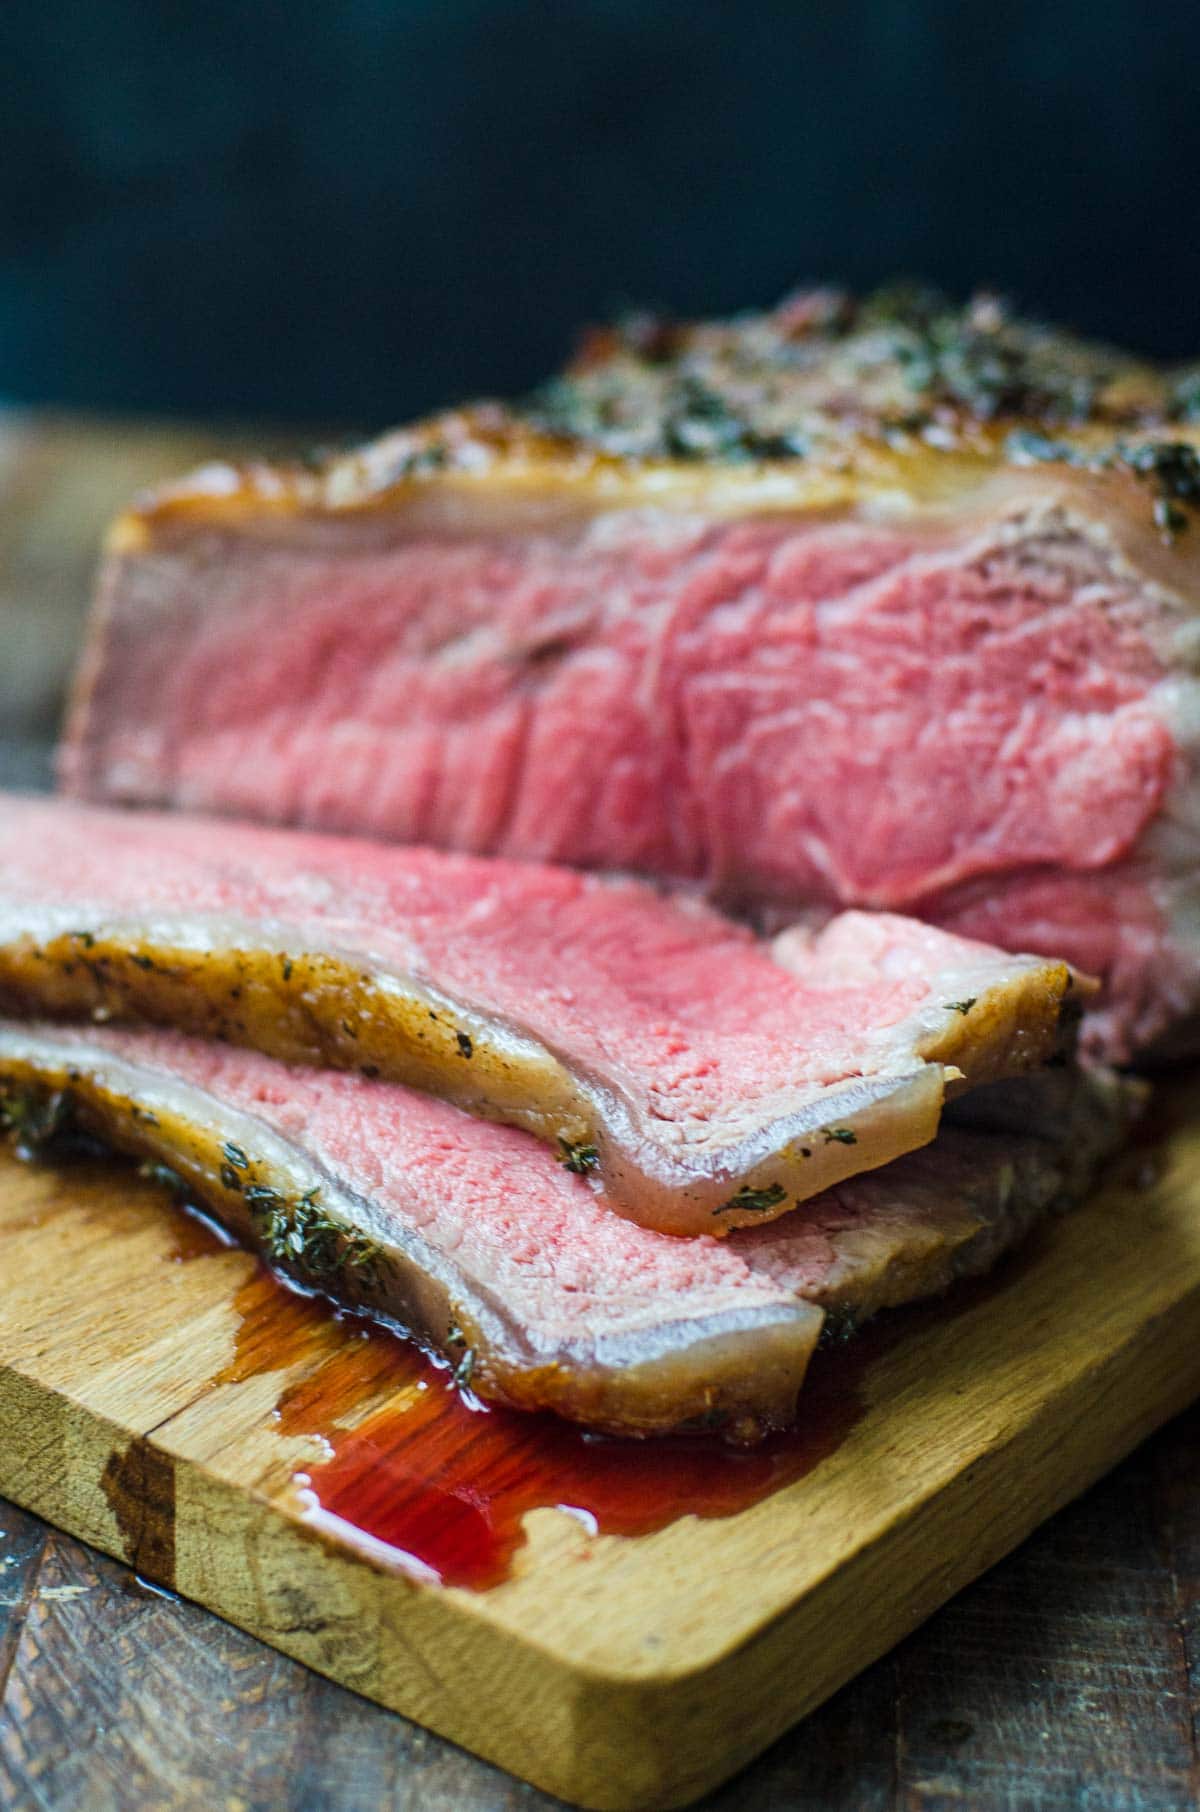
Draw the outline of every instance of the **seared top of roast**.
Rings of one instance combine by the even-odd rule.
[[[485,402],[445,412],[349,451],[322,454],[295,468],[213,466],[143,502],[118,525],[117,545],[140,541],[151,518],[276,516],[281,511],[346,512],[466,491],[474,501],[521,497],[529,510],[566,498],[581,507],[660,505],[730,512],[888,505],[936,511],[961,505],[1013,478],[1023,492],[1047,476],[1113,499],[1116,507],[1175,545],[1200,509],[1200,364],[1172,371],[1017,315],[998,297],[982,293],[961,306],[924,287],[896,286],[861,299],[831,288],[796,292],[773,309],[719,321],[686,322],[644,312],[589,333],[565,371],[516,404]]]
[[[1128,428],[1200,417],[1200,375],[1172,380],[1151,365],[1014,314],[999,298],[982,293],[960,308],[934,290],[898,285],[859,300],[840,290],[801,291],[771,310],[714,322],[686,323],[651,315],[632,315],[613,327],[589,333],[571,367],[522,406],[522,417],[547,431],[622,457],[691,460],[797,459],[823,453],[861,434],[902,445],[916,437],[937,448],[971,444],[974,434],[999,422],[1037,424],[1049,434],[1095,425]]]

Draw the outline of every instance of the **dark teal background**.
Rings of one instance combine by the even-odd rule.
[[[0,396],[113,406],[380,422],[466,394],[527,386],[563,355],[577,323],[639,299],[699,312],[770,300],[801,276],[870,283],[898,272],[925,274],[961,292],[979,281],[1001,286],[1032,308],[1167,355],[1200,352],[1197,173],[1200,168],[1200,5],[1139,0],[814,0],[364,0],[174,4],[167,0],[0,0]]]

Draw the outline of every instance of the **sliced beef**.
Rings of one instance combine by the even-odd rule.
[[[599,1170],[614,1207],[666,1232],[729,1231],[932,1139],[946,1090],[1039,1065],[1055,1049],[1073,980],[1065,964],[1008,957],[901,919],[852,917],[817,934],[791,933],[776,960],[768,945],[694,900],[563,870],[176,817],[95,811],[65,802],[0,798],[0,1001],[6,1011],[149,1021],[255,1047],[283,1059],[357,1069],[443,1094],[471,1111],[520,1125],[549,1140],[571,1167]]]
[[[741,1230],[725,1240],[667,1238],[614,1215],[587,1180],[557,1164],[545,1146],[516,1129],[485,1123],[431,1097],[344,1072],[289,1068],[258,1054],[167,1033],[0,1022],[0,1090],[7,1120],[27,1149],[69,1124],[145,1161],[300,1282],[388,1319],[446,1357],[480,1397],[529,1409],[546,1408],[610,1431],[645,1433],[704,1423],[746,1440],[792,1419],[807,1365],[829,1310],[845,1321],[939,1290],[956,1275],[981,1269],[1040,1214],[1080,1194],[1121,1135],[1128,1108],[1121,1084],[1059,1071],[1035,1085],[1054,1092],[1052,1112],[1026,1132],[945,1129],[934,1146],[831,1190],[770,1225]]]
[[[1200,433],[1189,423],[1198,386],[1010,317],[987,297],[963,311],[913,295],[870,301],[796,296],[772,313],[688,328],[668,323],[594,338],[577,367],[519,411],[487,405],[430,421],[315,469],[213,468],[137,504],[114,528],[62,756],[63,784],[92,799],[180,806],[473,851],[694,879],[737,900],[900,910],[1003,945],[1102,966],[1108,992],[1087,1036],[1119,1058],[1186,1025],[1199,1004],[1196,605],[1200,584]]]

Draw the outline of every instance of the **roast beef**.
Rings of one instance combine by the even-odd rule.
[[[793,930],[772,948],[692,898],[670,898],[644,885],[563,870],[190,818],[96,810],[64,802],[0,797],[0,999],[6,1011],[146,1020],[249,1045],[283,1059],[350,1068],[416,1085],[540,1134],[576,1169],[598,1169],[614,1207],[666,1232],[726,1231],[744,1221],[773,1216],[851,1173],[880,1164],[933,1138],[946,1091],[1037,1066],[1057,1048],[1065,1004],[1079,992],[1065,964],[1010,957],[901,918],[849,914],[815,935]]]
[[[1054,1073],[1026,1086],[1050,1106],[1040,1127],[1028,1097],[1017,1105],[1024,1130],[1013,1134],[1001,1102],[990,1109],[1005,1131],[943,1130],[935,1144],[831,1190],[772,1224],[715,1238],[672,1239],[613,1215],[585,1179],[556,1163],[548,1148],[521,1131],[481,1121],[428,1096],[345,1072],[289,1068],[259,1054],[163,1032],[0,1022],[0,1097],[23,1150],[40,1150],[65,1130],[87,1133],[143,1160],[183,1195],[203,1204],[296,1280],[388,1319],[445,1356],[479,1397],[524,1408],[547,1408],[597,1427],[637,1434],[703,1423],[744,1441],[793,1418],[799,1386],[828,1312],[841,1324],[942,1288],[956,1275],[981,1269],[1044,1210],[1077,1196],[1121,1133],[1127,1101],[1111,1078]]]
[[[1197,903],[1197,624],[1200,383],[1020,321],[986,297],[961,310],[920,293],[852,302],[826,292],[792,297],[774,312],[694,327],[641,319],[593,339],[569,373],[519,409],[490,405],[454,412],[310,468],[214,467],[138,503],[114,526],[62,756],[62,783],[78,797],[186,807],[489,853],[694,879],[740,901],[881,907],[1103,973],[1107,992],[1086,1036],[1118,1058],[1170,1035],[1183,1041],[1200,997]]]

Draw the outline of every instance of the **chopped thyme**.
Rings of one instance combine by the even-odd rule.
[[[0,1128],[12,1134],[14,1154],[23,1162],[55,1161],[103,1156],[106,1150],[77,1117],[77,1101],[69,1089],[55,1089],[35,1084],[25,1087],[0,1084]]]
[[[472,1348],[467,1348],[453,1371],[453,1378],[457,1387],[461,1389],[469,1389],[474,1373],[476,1356]]]
[[[825,1318],[819,1338],[821,1347],[842,1344],[849,1340],[857,1331],[857,1322],[854,1310],[844,1305],[836,1304],[828,1307],[825,1312]]]
[[[376,1285],[383,1250],[365,1235],[335,1221],[322,1209],[316,1187],[293,1199],[255,1180],[250,1157],[237,1143],[225,1141],[219,1175],[224,1187],[242,1194],[257,1237],[267,1257],[319,1285],[348,1274],[366,1289]],[[43,1157],[52,1145],[54,1154],[95,1156],[106,1149],[75,1118],[75,1101],[68,1089],[0,1087],[0,1127],[15,1135],[17,1155],[26,1160]],[[149,1158],[138,1165],[138,1174],[178,1195],[187,1195],[190,1185],[169,1165]],[[157,1117],[130,1101],[131,1119],[142,1124],[158,1125]]]
[[[269,1259],[289,1267],[314,1283],[327,1283],[342,1274],[351,1274],[368,1289],[376,1282],[382,1254],[381,1249],[367,1237],[333,1220],[320,1206],[319,1190],[314,1187],[292,1202],[276,1190],[252,1183],[244,1192],[255,1230]]]
[[[1018,463],[1062,462],[1070,464],[1080,464],[1080,454],[1070,444],[1046,436],[1030,429],[1017,429],[1008,435],[1005,444],[1007,456]]]
[[[399,455],[390,468],[388,475],[389,481],[393,483],[439,471],[447,465],[450,457],[449,450],[445,443],[440,441],[432,441],[423,446],[410,449]]]
[[[1200,455],[1190,443],[1183,441],[1156,441],[1133,447],[1117,447],[1117,454],[1126,466],[1154,490],[1153,510],[1154,520],[1169,543],[1187,529],[1191,521],[1190,511],[1200,506]]]
[[[148,1159],[138,1165],[138,1175],[164,1188],[176,1195],[184,1195],[187,1187],[179,1173],[164,1163]]]
[[[560,1133],[557,1139],[558,1147],[557,1158],[570,1172],[583,1175],[598,1168],[599,1160],[597,1147],[593,1144],[571,1141]]]
[[[283,1207],[283,1199],[277,1191],[267,1186],[252,1183],[247,1185],[244,1191],[245,1202],[253,1215],[265,1214]]]
[[[968,997],[961,1000],[944,1003],[945,1009],[959,1014],[965,1017],[977,1003],[977,997]]]
[[[744,1184],[729,1200],[712,1212],[717,1215],[732,1211],[764,1212],[780,1205],[786,1198],[787,1191],[777,1181],[761,1189]]]
[[[796,433],[761,434],[743,416],[733,410],[726,398],[697,378],[684,374],[680,380],[663,431],[666,454],[681,459],[802,457],[806,449],[803,435]]]
[[[82,943],[85,949],[93,949],[95,942],[95,936],[91,931],[83,930],[78,930],[67,933],[72,940]]]
[[[1018,463],[1058,461],[1098,473],[1123,467],[1150,486],[1155,493],[1152,504],[1153,519],[1169,543],[1185,531],[1191,522],[1190,510],[1200,507],[1200,454],[1186,441],[1155,441],[1134,445],[1119,441],[1089,454],[1030,430],[1016,430],[1006,438],[1006,453]],[[1198,379],[1198,399],[1200,403],[1200,383]]]
[[[291,957],[284,957],[282,964],[282,978],[285,983],[290,981],[293,971],[293,963]]]
[[[839,471],[856,438],[877,437],[906,451],[914,435],[942,448],[968,444],[977,425],[1003,422],[1015,430],[1007,455],[1016,462],[1056,458],[1091,465],[1058,436],[1087,425],[1110,425],[1114,433],[1200,417],[1200,370],[1192,368],[1167,380],[1115,352],[1021,317],[999,296],[981,293],[962,305],[930,287],[902,283],[859,299],[841,291],[813,291],[788,297],[774,310],[696,324],[640,313],[592,334],[573,365],[518,406],[517,417],[540,432],[621,458],[736,464],[759,459],[831,461]]]
[[[826,1144],[835,1142],[850,1145],[857,1144],[857,1135],[853,1129],[840,1127],[823,1129],[823,1137]]]
[[[4,1095],[0,1103],[0,1118],[5,1128],[15,1134],[15,1149],[18,1157],[28,1162],[45,1156],[49,1147],[67,1131],[71,1120],[72,1101],[68,1090],[58,1090],[18,1089]]]
[[[473,1043],[471,1037],[459,1029],[455,1034],[457,1045],[460,1055],[469,1060],[473,1054]]]

